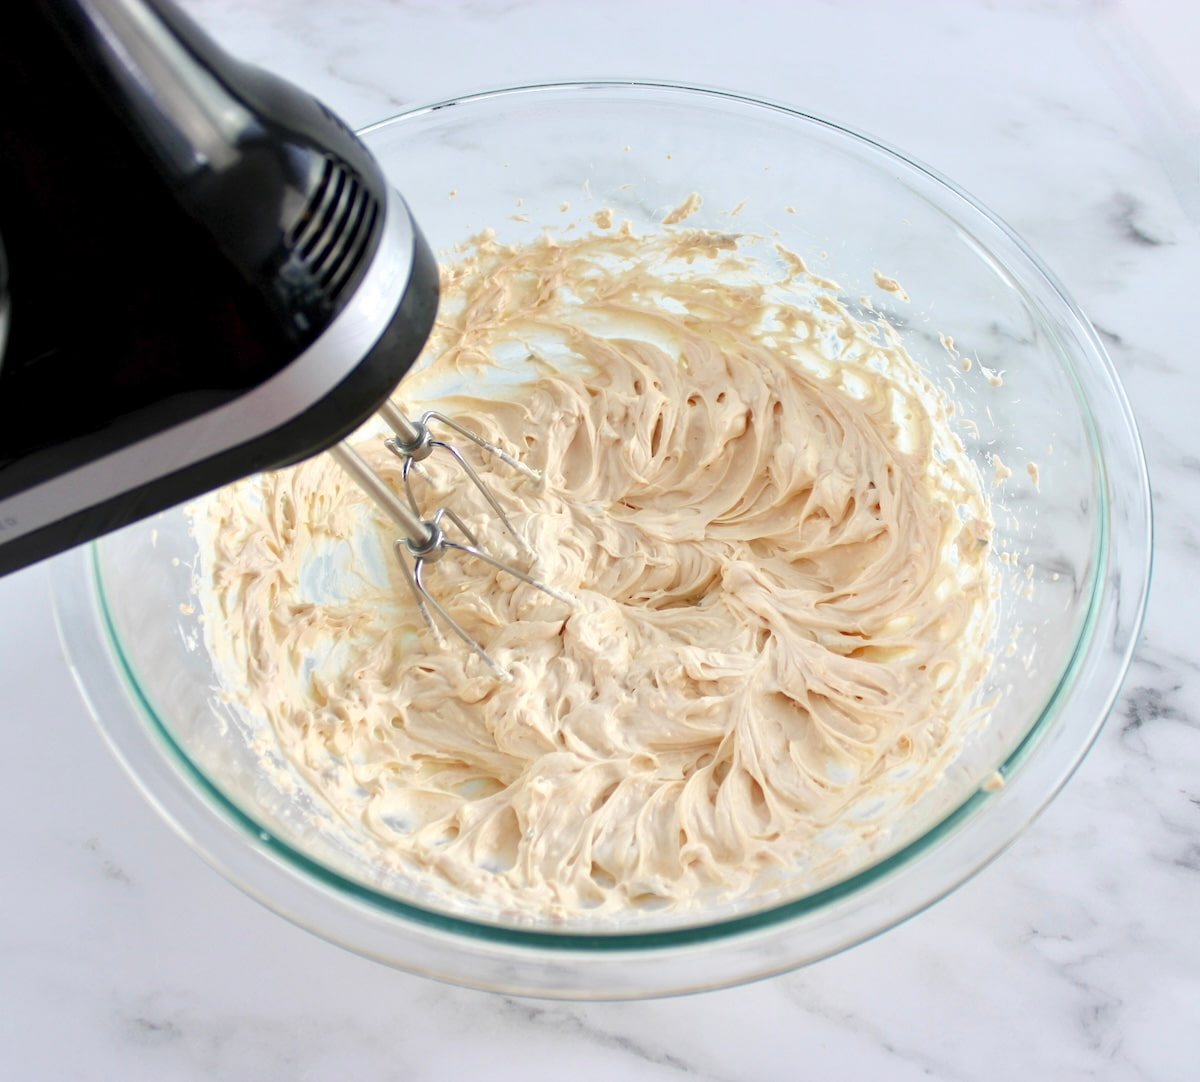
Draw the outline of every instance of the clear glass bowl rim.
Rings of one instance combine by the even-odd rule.
[[[1092,414],[1093,451],[1101,467],[1102,532],[1096,577],[1076,648],[1045,710],[998,769],[1006,784],[992,791],[977,790],[946,816],[899,850],[845,880],[803,898],[718,922],[653,931],[582,934],[492,924],[419,907],[353,882],[278,841],[232,803],[195,767],[142,695],[109,619],[99,565],[99,542],[59,557],[52,568],[54,603],[61,638],[85,700],[107,742],[151,803],[217,869],[263,903],[324,937],[393,965],[476,986],[535,994],[567,994],[516,975],[506,982],[478,976],[467,963],[473,943],[577,966],[589,957],[643,959],[646,968],[664,955],[762,935],[778,940],[783,949],[751,971],[728,973],[683,989],[659,978],[646,993],[613,988],[576,990],[577,996],[651,994],[719,986],[796,967],[876,935],[940,899],[999,855],[1053,798],[1083,758],[1111,711],[1138,640],[1149,587],[1153,543],[1149,483],[1136,423],[1115,371],[1095,331],[1054,276],[1005,223],[939,173],[871,136],[782,104],[718,89],[655,81],[590,80],[533,84],[481,92],[418,107],[362,128],[363,137],[439,109],[520,95],[578,95],[595,91],[682,95],[693,101],[714,97],[746,107],[775,111],[863,145],[941,190],[959,213],[991,229],[1044,287],[1039,300],[1054,307],[1075,333],[1075,346],[1094,363],[1074,377],[1103,397],[1084,396]],[[458,967],[405,964],[403,935],[395,935],[397,919],[460,957]],[[788,937],[779,931],[815,922],[836,903],[865,896],[869,902],[839,921],[839,933],[814,946],[809,936]],[[1137,480],[1137,493],[1121,492],[1126,513],[1114,529],[1109,465],[1116,460]],[[912,879],[915,857],[939,855],[942,875]],[[1057,741],[1050,756],[1035,754],[1054,722],[1071,730],[1070,739]],[[984,806],[1006,807],[1006,814],[979,815]],[[1095,423],[1098,406],[1108,411],[1103,425]],[[1100,656],[1103,647],[1116,645],[1115,655]],[[1089,678],[1082,703],[1078,695],[1085,675]]]

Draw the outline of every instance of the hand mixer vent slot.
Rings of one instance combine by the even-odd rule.
[[[317,186],[306,208],[287,236],[292,261],[296,262],[329,302],[335,301],[341,291],[352,278],[367,251],[379,218],[379,205],[369,190],[354,173],[338,162],[326,157]]]

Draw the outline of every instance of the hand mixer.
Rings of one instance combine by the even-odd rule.
[[[490,554],[449,507],[424,519],[407,481],[409,466],[437,448],[455,456],[510,534],[513,526],[480,477],[448,442],[431,438],[428,423],[447,421],[435,413],[413,422],[387,401],[426,343],[437,311],[436,262],[402,198],[386,183],[375,160],[344,124],[318,101],[271,75],[230,58],[167,0],[14,0],[0,17],[0,575],[258,470],[281,467],[335,445],[338,459],[396,523],[402,535],[396,546],[422,616],[433,627],[428,606],[489,663],[486,653],[425,588],[422,568],[451,550],[467,553],[554,594],[521,569]],[[341,440],[379,409],[395,435],[389,445],[406,459],[404,502]],[[461,427],[457,431],[509,465],[526,467]],[[446,522],[463,532],[465,544],[446,537]]]

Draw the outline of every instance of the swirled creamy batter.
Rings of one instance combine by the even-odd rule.
[[[421,627],[390,549],[395,533],[327,456],[221,491],[207,506],[210,647],[222,658],[227,694],[271,725],[278,747],[333,810],[379,841],[382,858],[496,911],[539,918],[687,906],[824,881],[938,779],[979,707],[972,699],[986,666],[996,581],[988,557],[991,523],[983,482],[950,426],[949,410],[887,324],[839,301],[835,284],[812,276],[798,257],[755,238],[680,227],[640,237],[627,228],[512,248],[481,235],[444,272],[441,316],[422,369],[403,384],[407,408],[426,398],[545,473],[541,486],[475,456],[537,558],[536,574],[578,599],[572,607],[472,560],[450,556],[428,571],[429,587],[512,678],[505,682],[455,640],[439,645]],[[500,528],[445,464],[417,486],[431,509],[444,498],[508,556]],[[377,435],[361,434],[358,449],[396,485],[400,466]]]

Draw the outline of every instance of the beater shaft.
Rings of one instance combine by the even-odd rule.
[[[427,431],[413,422],[390,401],[386,401],[377,412],[392,429],[397,439],[406,446],[415,446],[427,440]]]
[[[416,543],[420,548],[428,545],[434,540],[434,533],[404,501],[400,500],[383,480],[356,451],[344,441],[331,448],[330,452],[339,464],[399,527],[405,539]]]
[[[389,401],[378,412],[395,434],[385,445],[403,460],[402,474],[406,499],[402,500],[356,451],[344,441],[329,450],[337,462],[399,528],[401,536],[394,543],[395,552],[422,619],[431,633],[439,634],[430,610],[436,613],[446,626],[503,678],[509,675],[428,590],[422,577],[425,566],[436,562],[451,550],[479,560],[534,587],[551,597],[573,605],[574,599],[488,551],[453,510],[442,505],[428,520],[423,518],[410,481],[411,468],[439,448],[450,455],[503,524],[521,551],[531,560],[534,556],[485,482],[454,446],[431,435],[427,425],[431,419],[443,423],[526,476],[540,480],[541,475],[459,423],[435,411],[426,412],[419,421],[413,421]],[[447,538],[442,522],[451,522],[465,538],[465,543]]]

